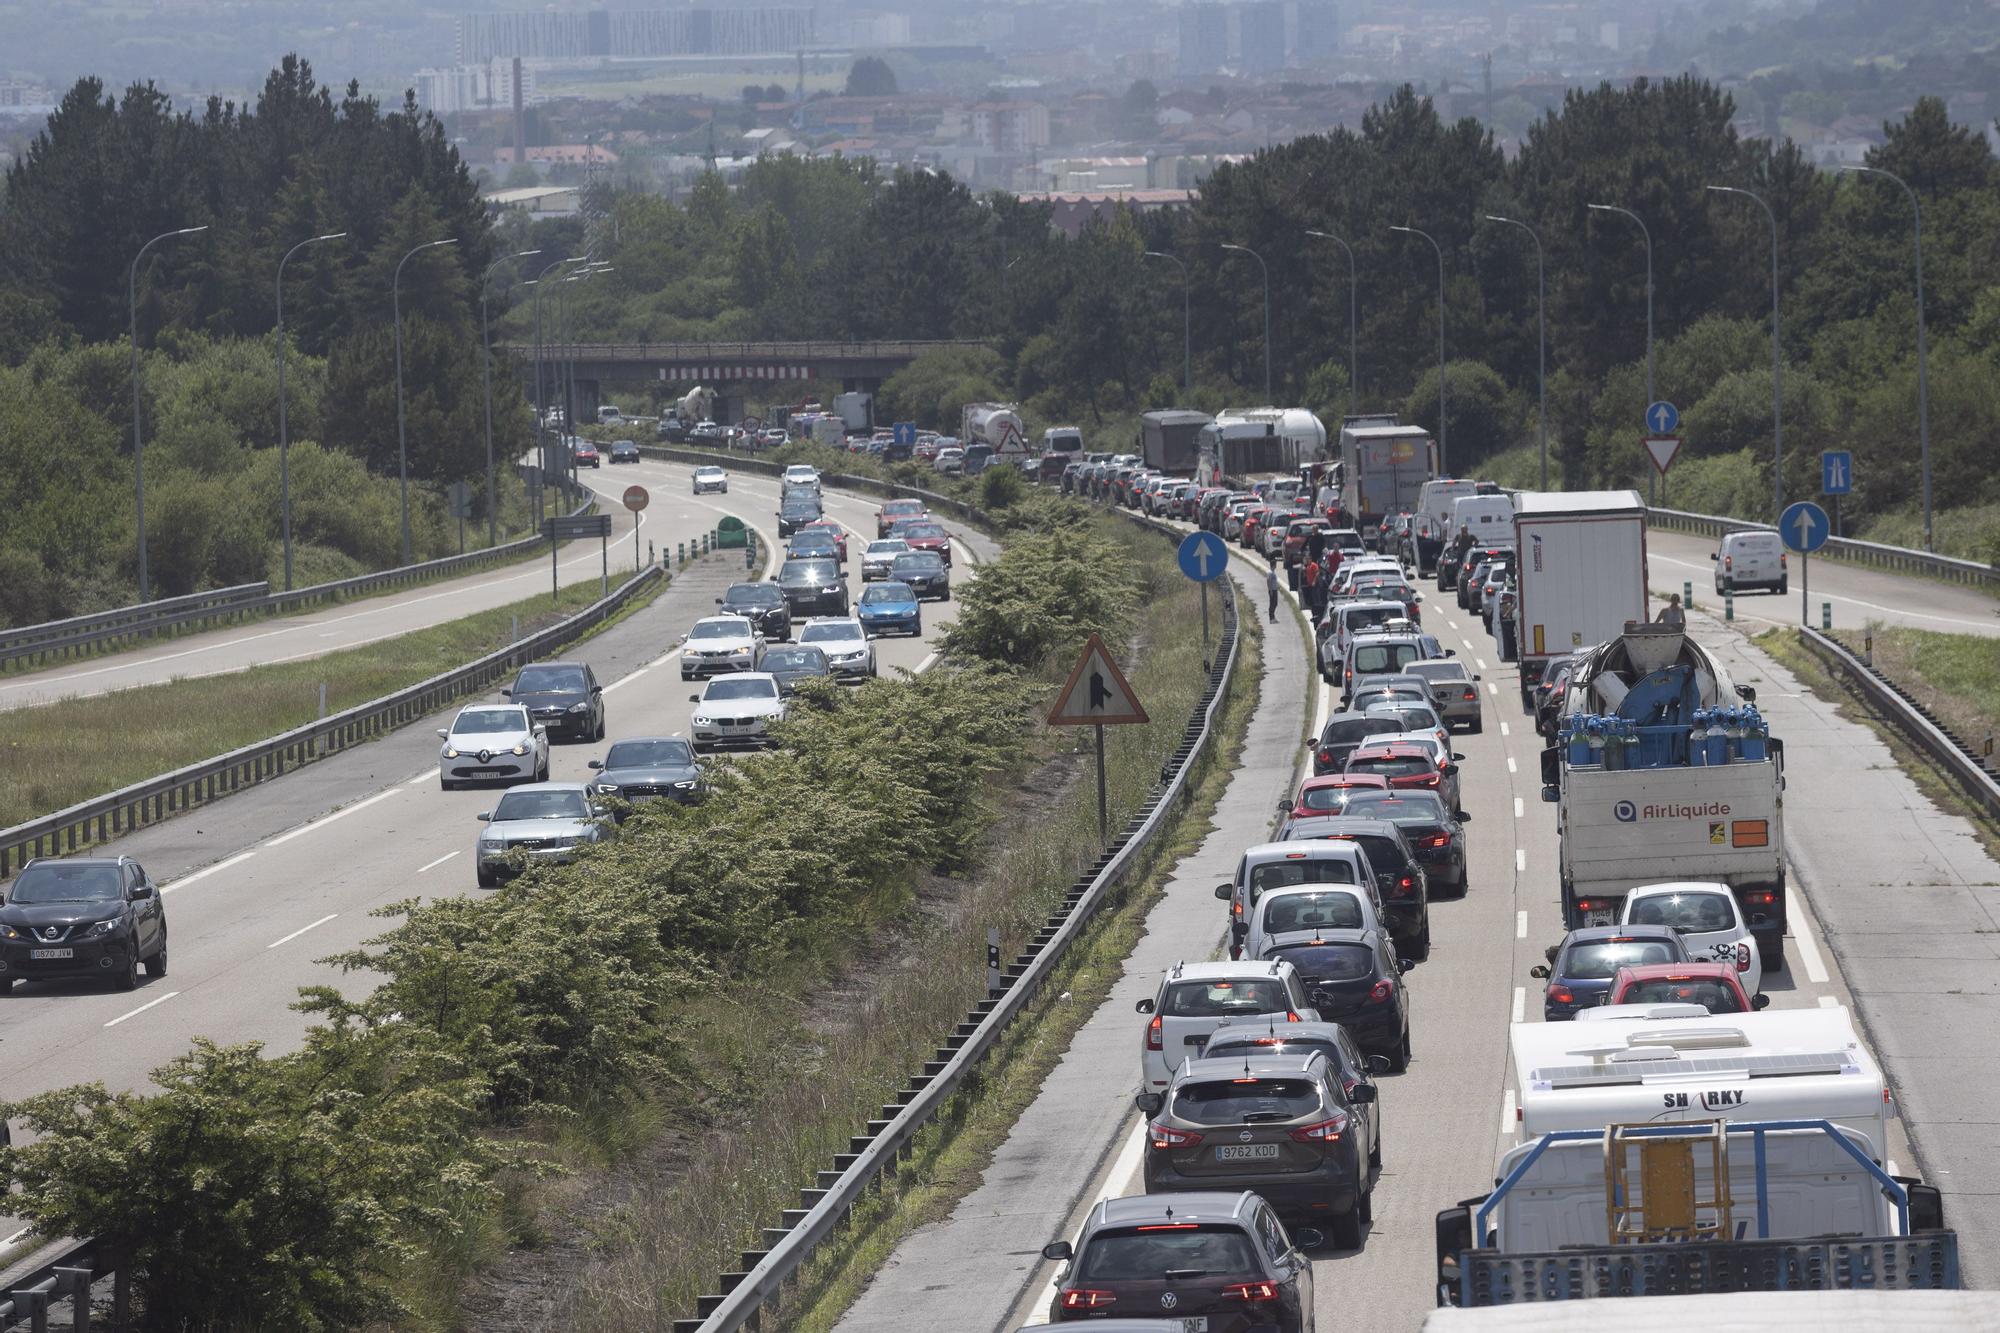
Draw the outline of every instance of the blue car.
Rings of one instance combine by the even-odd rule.
[[[857,615],[864,630],[870,637],[891,632],[905,633],[915,636],[922,634],[921,610],[916,595],[909,585],[899,582],[878,582],[868,587],[862,594],[857,607]]]
[[[1529,975],[1546,980],[1544,1011],[1547,1022],[1573,1019],[1579,1011],[1604,1004],[1619,967],[1689,962],[1680,934],[1672,928],[1652,925],[1588,926],[1570,931],[1547,965],[1534,966]]]

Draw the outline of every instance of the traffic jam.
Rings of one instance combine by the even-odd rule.
[[[1437,448],[1425,431],[1384,417],[1348,419],[1325,463],[1253,472],[1270,455],[1232,447],[1227,416],[1203,423],[1181,467],[1148,465],[1154,434],[1153,413],[1136,454],[1077,454],[1057,476],[1062,492],[1167,521],[1256,572],[1273,623],[1297,613],[1309,622],[1323,702],[1297,769],[1297,788],[1267,839],[1242,847],[1233,878],[1216,886],[1218,949],[1167,969],[1132,1018],[1141,1167],[1041,1251],[1054,1273],[1036,1323],[1112,1319],[1189,1333],[1315,1328],[1314,1262],[1368,1245],[1387,1139],[1412,1145],[1423,1127],[1385,1123],[1383,1096],[1425,1046],[1410,1000],[1432,951],[1433,924],[1482,887],[1469,872],[1467,790],[1494,778],[1470,772],[1456,738],[1510,725],[1539,738],[1541,801],[1556,808],[1562,932],[1530,974],[1542,988],[1509,1023],[1508,1122],[1490,1175],[1420,1205],[1435,1221],[1436,1305],[1455,1308],[1577,1296],[1761,1287],[1740,1272],[1804,1238],[1838,1236],[1882,1263],[1912,1243],[1956,1254],[1936,1186],[1896,1172],[1891,1088],[1847,1010],[1826,997],[1814,1008],[1773,1008],[1764,984],[1785,970],[1784,746],[1721,660],[1690,633],[1680,602],[1649,616],[1645,506],[1635,491],[1531,493],[1437,476]],[[1466,661],[1424,618],[1442,602],[1485,635],[1477,663]],[[1672,1247],[1678,1279],[1603,1278],[1606,1263],[1643,1260],[1650,1247]],[[1758,575],[1782,587],[1781,552],[1762,552]],[[1485,664],[1488,657],[1519,671],[1518,699]]]

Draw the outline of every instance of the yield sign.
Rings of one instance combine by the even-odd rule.
[[[1648,436],[1644,441],[1644,445],[1656,468],[1662,476],[1666,475],[1682,444],[1682,437],[1677,435]]]
[[[1099,636],[1092,634],[1078,663],[1060,692],[1046,720],[1051,726],[1144,724],[1150,720],[1126,679],[1113,661]]]

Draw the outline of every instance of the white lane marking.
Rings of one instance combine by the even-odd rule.
[[[1509,737],[1511,733],[1509,724],[1503,721],[1499,724],[1502,737]]]
[[[418,869],[417,873],[424,873],[451,860],[461,853],[457,851],[453,851],[430,862]]]
[[[1515,1091],[1510,1088],[1505,1092],[1501,1113],[1501,1125],[1499,1137],[1503,1143],[1512,1141],[1515,1134],[1517,1119],[1517,1099]]]
[[[1517,819],[1523,818],[1525,809],[1523,799],[1519,797],[1515,797],[1513,802],[1514,808],[1514,817]]]
[[[1812,938],[1811,931],[1803,927],[1801,922],[1802,927],[1794,937],[1798,945],[1800,954],[1809,980],[1816,984],[1825,984],[1829,979],[1829,974],[1822,957]]]
[[[245,851],[174,881],[161,887],[160,892],[164,895],[201,879],[232,867],[255,856],[255,851]]]
[[[1516,939],[1523,939],[1527,938],[1528,924],[1528,914],[1524,909],[1516,912]]]
[[[391,789],[341,809],[289,832],[268,840],[261,846],[268,848],[277,846],[336,821],[374,804],[399,794],[400,788]]]
[[[117,1025],[129,1019],[177,996],[180,992],[176,991],[170,991],[102,1025],[107,1028]]]
[[[1453,629],[1455,631],[1459,629],[1457,622],[1448,618],[1446,622],[1449,628]]]
[[[1487,669],[1487,665],[1483,659],[1475,656],[1475,665],[1482,672]]]
[[[1517,872],[1524,872],[1526,867],[1525,849],[1517,848],[1515,855],[1516,866]]]
[[[9,1236],[0,1240],[0,1249],[10,1246],[29,1234],[34,1229],[32,1225],[23,1228]]]
[[[1941,624],[1963,626],[1989,633],[1994,625],[1991,620],[1971,619],[1913,611],[1900,606],[1887,606],[1833,593],[1820,593],[1821,599],[1859,607],[1906,620],[1923,620]],[[1747,617],[1787,624],[1791,623],[1788,617],[1781,615],[1774,619],[1747,607],[1743,598],[1736,601],[1738,618]],[[1708,567],[1655,554],[1653,558],[1661,562],[1691,569],[1704,569]],[[1782,597],[1773,600],[1783,602]]]
[[[414,789],[425,786],[433,781],[438,780],[441,774],[441,768],[431,768],[404,785],[409,789]]]
[[[680,654],[682,649],[678,647],[670,650],[646,665],[650,667],[662,665]]]
[[[623,677],[604,687],[603,692],[607,694],[635,681],[648,673],[649,667],[640,667]]]
[[[1497,697],[1498,691],[1496,683],[1488,682],[1487,685],[1489,695]]]
[[[1817,1002],[1820,1007],[1825,1008],[1831,1008],[1839,1006],[1839,1001],[1838,997],[1828,995],[1818,997]]]
[[[1510,755],[1507,760],[1508,769],[1510,773],[1518,773],[1517,760]]]
[[[1123,1192],[1129,1182],[1137,1173],[1146,1142],[1146,1122],[1142,1119],[1134,1128],[1126,1143],[1119,1153],[1092,1203],[1092,1207]],[[1042,1299],[1038,1303],[1038,1309],[1045,1312],[1052,1304],[1056,1296],[1059,1280],[1052,1278]],[[1048,1322],[1044,1314],[1029,1321],[1030,1326]]]
[[[340,914],[334,913],[325,916],[277,940],[266,946],[267,950],[279,947],[295,939],[318,926],[335,919]]]
[[[1525,987],[1516,986],[1513,993],[1511,1016],[1511,1022],[1518,1024],[1524,1021],[1526,997]]]
[[[921,674],[936,664],[940,657],[939,652],[933,651],[917,665],[915,674]]]

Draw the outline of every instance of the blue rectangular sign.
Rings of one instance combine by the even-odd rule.
[[[1840,495],[1851,494],[1853,487],[1853,474],[1852,453],[1848,451],[1826,451],[1821,454],[1822,472],[1822,495]]]

